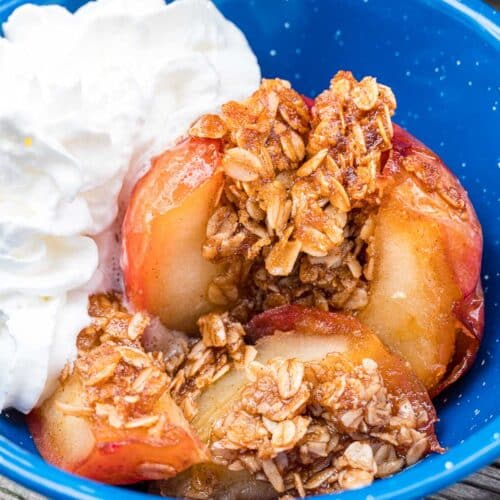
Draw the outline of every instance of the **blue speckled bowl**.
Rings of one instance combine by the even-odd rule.
[[[437,406],[441,420],[437,427],[438,437],[448,449],[446,454],[432,456],[396,476],[382,480],[363,490],[340,494],[339,499],[380,499],[421,497],[457,481],[500,456],[500,197],[500,31],[495,22],[500,15],[478,0],[322,0],[221,0],[216,2],[225,14],[243,29],[258,56],[264,76],[280,76],[291,80],[294,86],[305,94],[313,96],[328,85],[330,77],[339,69],[352,69],[358,77],[368,74],[374,75],[394,89],[398,99],[397,121],[430,146],[458,176],[469,192],[484,228],[485,245],[483,275],[486,295],[486,333],[475,366],[465,378],[437,399]],[[17,415],[6,415],[0,418],[0,472],[54,499],[67,498],[87,499],[104,498],[136,499],[149,498],[140,493],[99,485],[62,472],[44,463],[38,455],[21,417]],[[4,20],[22,0],[0,1],[0,20]],[[58,2],[74,9],[84,2],[71,0]],[[40,4],[56,3],[52,1],[36,1]]]

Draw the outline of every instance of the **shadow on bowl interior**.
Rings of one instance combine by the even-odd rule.
[[[474,367],[461,381],[436,399],[440,419],[436,432],[448,452],[443,455],[434,455],[396,476],[379,481],[360,492],[347,492],[336,498],[348,499],[355,498],[378,499],[419,497],[447,486],[500,456],[500,209],[500,160],[499,156],[500,106],[500,31],[495,21],[498,17],[493,9],[478,0],[417,0],[410,2],[386,0],[218,0],[217,4],[228,18],[234,21],[245,33],[260,62],[264,77],[279,76],[290,80],[296,89],[311,97],[327,87],[332,75],[339,69],[351,69],[356,76],[375,75],[379,81],[392,87],[399,102],[395,120],[434,150],[456,174],[468,191],[483,225],[485,243],[483,269],[483,282],[486,299],[486,328],[484,340]],[[45,464],[38,456],[21,416],[13,412],[0,418],[0,472],[52,498],[144,498],[142,494],[99,485],[61,472]],[[24,1],[0,1],[0,19],[4,21],[13,9]],[[72,0],[67,2],[37,1],[38,4],[61,3],[73,10],[84,2]]]

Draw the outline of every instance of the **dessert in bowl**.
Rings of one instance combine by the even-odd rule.
[[[479,276],[482,245],[481,229],[469,199],[457,179],[431,151],[390,120],[397,103],[391,90],[370,77],[357,80],[347,71],[337,73],[326,90],[303,97],[284,79],[264,79],[259,88],[258,71],[249,72],[230,90],[193,109],[187,92],[184,121],[174,124],[175,134],[147,149],[146,161],[130,163],[119,199],[125,215],[116,247],[120,247],[125,295],[115,283],[86,285],[91,320],[66,348],[79,348],[59,377],[58,389],[37,400],[27,420],[36,445],[47,461],[76,474],[112,484],[126,484],[148,479],[150,492],[196,498],[220,496],[224,491],[256,497],[329,493],[366,486],[376,478],[390,476],[433,451],[442,452],[434,427],[436,416],[431,400],[470,368],[481,341],[483,301]],[[99,234],[100,277],[109,275],[103,249],[116,258],[116,248],[103,245]],[[158,118],[141,115],[139,122],[162,124],[160,100]],[[124,131],[117,126],[110,144],[116,144]],[[234,44],[229,32],[219,47]],[[130,24],[141,33],[145,19]],[[207,50],[202,43],[193,43],[193,50]],[[193,2],[177,2],[177,11]],[[59,136],[65,148],[75,144]],[[222,58],[227,62],[233,55],[229,49]],[[254,63],[247,49],[247,67]],[[373,487],[382,487],[398,475]]]

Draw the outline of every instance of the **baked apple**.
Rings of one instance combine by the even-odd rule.
[[[140,338],[147,324],[147,318],[140,314],[130,316],[113,300],[102,296],[91,298],[91,313],[94,317],[94,324],[81,332],[79,338],[79,356],[71,373],[69,369],[62,375],[59,389],[42,405],[27,416],[28,427],[40,454],[50,463],[72,473],[109,484],[129,484],[144,480],[162,479],[173,476],[194,464],[206,461],[208,456],[205,446],[200,442],[168,392],[168,378],[160,358],[153,354],[146,354],[140,345]]]
[[[414,463],[428,452],[441,450],[434,434],[435,411],[425,388],[403,361],[387,350],[375,334],[353,317],[293,305],[271,310],[255,317],[246,327],[247,338],[255,341],[252,356],[247,355],[243,368],[236,364],[205,387],[196,398],[196,410],[191,420],[192,426],[210,450],[214,464],[196,466],[159,488],[163,493],[194,498],[221,498],[221,488],[248,490],[247,485],[266,478],[278,493],[305,496],[367,485],[376,477],[383,477]],[[220,350],[228,346],[233,332],[242,328],[229,320],[227,315],[210,314],[199,321],[205,348]],[[197,357],[203,359],[205,368],[211,363],[198,345],[192,352],[191,361],[181,370],[185,397],[198,392],[198,381],[188,381]],[[261,483],[262,497],[272,498]]]
[[[326,310],[340,310],[356,315],[373,329],[390,349],[407,359],[424,385],[434,395],[458,378],[470,366],[478,349],[483,325],[483,300],[480,281],[482,238],[480,225],[465,191],[437,156],[390,120],[397,104],[390,89],[369,76],[358,82],[349,72],[340,72],[332,79],[330,88],[316,98],[312,107],[283,80],[264,80],[260,88],[246,101],[225,103],[219,116],[208,114],[195,123],[189,133],[198,150],[194,159],[183,144],[167,154],[183,172],[196,171],[200,156],[213,164],[204,171],[223,193],[196,205],[200,218],[195,237],[179,240],[170,236],[177,221],[167,209],[160,218],[143,199],[161,199],[163,190],[168,194],[178,182],[167,167],[153,190],[145,180],[137,189],[124,225],[125,283],[131,302],[160,316],[167,326],[190,330],[202,312],[224,309],[244,324],[261,311],[294,303]],[[142,241],[159,251],[138,251],[129,242]],[[179,273],[189,273],[196,268],[198,278],[179,281]],[[156,163],[146,177],[155,178]],[[193,186],[206,186],[206,176]],[[182,223],[174,230],[184,234]],[[218,151],[210,158],[209,149]]]

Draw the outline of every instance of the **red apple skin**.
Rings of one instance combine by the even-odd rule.
[[[136,310],[145,310],[159,317],[168,328],[195,334],[197,318],[212,309],[205,294],[209,284],[218,271],[218,266],[206,261],[201,254],[201,248],[205,237],[206,225],[216,203],[222,187],[222,174],[218,167],[220,160],[221,143],[217,140],[188,138],[153,160],[151,168],[134,188],[124,220],[122,231],[122,265],[127,298]]]
[[[454,174],[450,171],[438,156],[405,130],[394,123],[393,152],[382,172],[383,177],[394,178],[407,176],[403,163],[408,158],[419,163],[424,168],[425,177],[430,185],[438,180],[445,186],[455,189],[464,201],[466,217],[462,219],[458,218],[451,219],[438,212],[432,215],[439,221],[444,237],[444,242],[446,256],[462,297],[454,305],[454,314],[457,320],[457,334],[454,354],[445,377],[430,391],[433,397],[460,378],[473,364],[482,338],[484,327],[484,299],[480,276],[483,244],[483,239],[481,226],[469,197]]]
[[[437,420],[436,411],[429,397],[426,389],[406,363],[396,355],[389,352],[378,338],[366,327],[355,318],[341,313],[329,312],[297,305],[289,305],[269,310],[253,318],[246,326],[246,331],[249,338],[254,341],[266,336],[273,335],[276,331],[285,332],[294,332],[312,335],[335,335],[349,338],[351,343],[348,352],[349,359],[355,363],[360,362],[367,357],[376,361],[389,393],[399,396],[403,394],[413,403],[418,403],[424,407],[429,416],[428,421],[417,430],[424,432],[429,436],[432,451],[442,451],[434,432],[434,424]]]
[[[314,99],[310,98],[306,96],[302,95],[302,98],[304,102],[308,107],[310,109],[312,109],[314,105]]]

